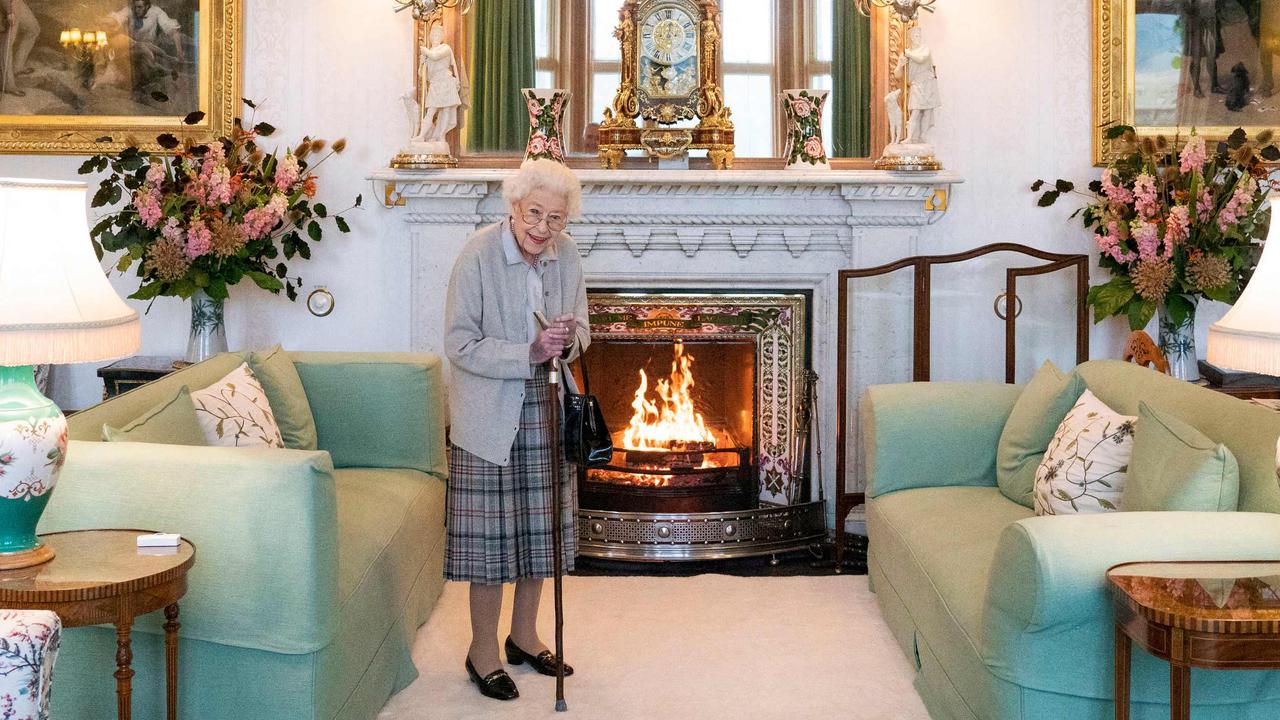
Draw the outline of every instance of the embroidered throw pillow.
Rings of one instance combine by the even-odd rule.
[[[1132,455],[1136,417],[1119,414],[1100,401],[1092,392],[1086,390],[1058,427],[1036,472],[1034,507],[1036,515],[1044,515],[1105,512],[1119,509]]]
[[[263,388],[246,363],[242,364],[208,388],[191,393],[197,416],[208,444],[216,446],[284,448],[282,436]]]

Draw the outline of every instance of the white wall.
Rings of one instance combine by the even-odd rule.
[[[347,136],[351,148],[323,169],[320,193],[331,209],[364,192],[367,207],[352,218],[352,235],[330,237],[315,249],[313,261],[295,265],[305,282],[304,293],[317,284],[327,285],[337,298],[337,310],[326,318],[314,318],[301,306],[251,287],[235,288],[228,306],[228,338],[233,348],[262,346],[277,341],[292,349],[404,350],[409,345],[409,248],[406,238],[383,236],[382,208],[365,176],[391,158],[408,128],[398,98],[409,82],[412,38],[408,18],[390,12],[390,3],[341,0],[245,0],[245,95],[262,103],[260,117],[278,126],[280,140],[296,141],[304,132],[330,139]],[[1068,177],[1085,183],[1097,173],[1090,165],[1090,0],[940,0],[937,13],[925,16],[926,36],[936,52],[945,107],[935,142],[945,164],[967,178],[955,193],[949,215],[924,235],[923,252],[950,252],[998,241],[1014,241],[1058,251],[1093,252],[1089,237],[1078,225],[1065,222],[1069,207],[1039,210],[1027,186],[1038,177]],[[188,307],[178,299],[160,298],[143,320],[143,353],[180,354],[185,346]],[[970,375],[992,364],[994,356],[960,360],[944,351],[948,343],[960,342],[970,316],[935,335],[935,377]],[[0,175],[73,179],[80,158],[0,156]],[[98,399],[101,388],[91,366],[78,366],[58,373],[56,399],[66,407],[85,407]],[[1127,328],[1113,321],[1093,331],[1093,356],[1115,356]],[[1030,354],[1071,362],[1071,345],[1056,338]],[[124,295],[136,288],[136,278],[115,276],[114,282]],[[989,298],[963,310],[990,316]],[[985,289],[973,291],[975,297],[990,298]]]

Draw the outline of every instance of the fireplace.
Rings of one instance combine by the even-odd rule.
[[[799,425],[808,370],[809,296],[805,293],[754,294],[630,292],[624,293],[589,292],[593,340],[584,362],[614,439],[615,455],[609,466],[579,471],[579,551],[589,556],[646,560],[700,559],[774,553],[816,542],[824,536],[821,503],[808,503],[808,468],[805,431]]]

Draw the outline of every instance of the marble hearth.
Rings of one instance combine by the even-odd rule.
[[[584,186],[583,213],[569,227],[580,248],[589,287],[622,290],[795,290],[812,292],[812,366],[819,374],[819,413],[822,466],[826,497],[832,497],[835,485],[836,273],[841,269],[876,265],[929,250],[930,227],[944,212],[926,207],[943,204],[961,178],[949,172],[906,174],[866,171],[795,172],[781,171],[731,171],[587,170],[578,172]],[[385,214],[386,237],[402,237],[412,245],[410,318],[412,350],[440,352],[446,283],[457,253],[475,228],[500,220],[507,214],[499,187],[511,171],[467,169],[417,172],[383,170],[372,175],[380,197],[396,209]],[[878,336],[909,337],[909,320],[877,314],[864,321],[892,325],[878,329]]]

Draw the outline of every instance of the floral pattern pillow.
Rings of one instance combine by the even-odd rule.
[[[285,448],[282,436],[263,387],[245,362],[208,388],[190,393],[197,417],[208,444],[213,446]]]
[[[1086,390],[1059,426],[1036,472],[1034,502],[1035,515],[1047,515],[1103,512],[1119,510],[1133,448],[1136,417],[1118,414]]]

